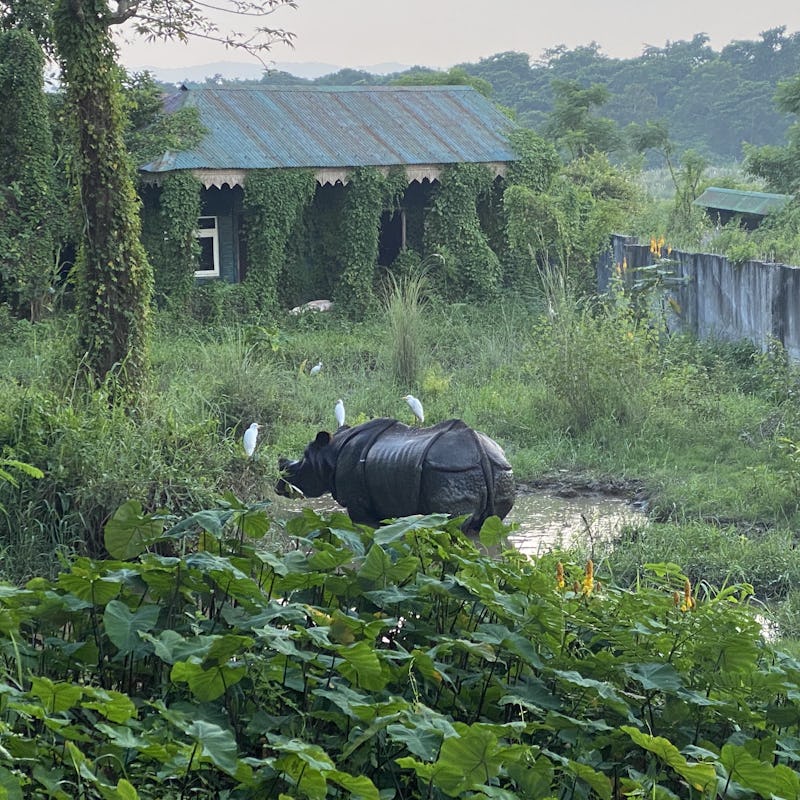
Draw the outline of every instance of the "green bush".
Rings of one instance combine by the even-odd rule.
[[[307,510],[289,524],[290,547],[263,546],[272,525],[263,505],[245,506],[230,495],[215,507],[181,519],[145,514],[135,501],[122,505],[104,528],[110,560],[72,559],[53,582],[40,578],[0,593],[3,696],[7,707],[0,761],[0,786],[10,793],[65,796],[162,798],[183,796],[323,798],[327,795],[365,798],[540,797],[686,796],[709,797],[735,777],[737,793],[795,798],[800,790],[796,741],[799,663],[764,643],[745,586],[695,591],[675,565],[652,564],[630,590],[613,584],[604,569],[558,562],[556,554],[532,561],[510,550],[491,558],[440,516],[407,518],[373,532],[338,513],[324,519]],[[481,547],[498,547],[507,530],[494,519],[481,532]]]

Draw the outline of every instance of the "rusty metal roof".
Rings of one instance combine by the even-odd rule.
[[[737,190],[715,187],[708,187],[692,204],[709,209],[714,209],[749,215],[764,216],[772,212],[780,210],[793,198],[789,195]]]
[[[466,86],[404,87],[257,87],[183,88],[165,101],[166,111],[195,106],[207,133],[196,148],[179,152],[168,152],[140,169],[145,172],[156,173],[177,170],[204,170],[286,168],[344,168],[374,166],[506,162],[516,160],[507,137],[515,125],[478,91]]]

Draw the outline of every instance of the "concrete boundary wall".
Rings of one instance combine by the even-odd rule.
[[[685,282],[668,292],[681,311],[670,320],[671,327],[675,326],[702,339],[714,338],[725,341],[749,340],[765,350],[772,339],[781,342],[792,361],[800,361],[800,267],[752,261],[734,265],[721,255],[672,251],[669,257],[677,263],[674,273]],[[598,291],[607,291],[616,265],[626,262],[630,276],[635,274],[635,268],[654,264],[654,258],[648,245],[638,244],[636,238],[614,235],[609,250],[597,265]]]

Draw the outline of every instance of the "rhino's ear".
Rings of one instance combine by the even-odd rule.
[[[330,442],[331,436],[328,432],[324,431],[319,431],[315,439],[315,443],[318,447],[322,447],[327,446]]]

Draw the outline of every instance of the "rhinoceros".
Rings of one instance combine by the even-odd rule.
[[[463,526],[464,530],[477,530],[489,516],[505,517],[513,506],[515,491],[513,472],[500,446],[488,436],[469,427],[462,420],[452,419],[426,428],[410,427],[396,419],[380,418],[353,427],[343,426],[332,435],[322,430],[306,448],[302,458],[295,461],[279,459],[280,478],[276,486],[277,494],[290,497],[295,487],[308,497],[317,497],[329,492],[355,522],[377,526],[383,519],[438,512],[454,516],[469,515]]]

